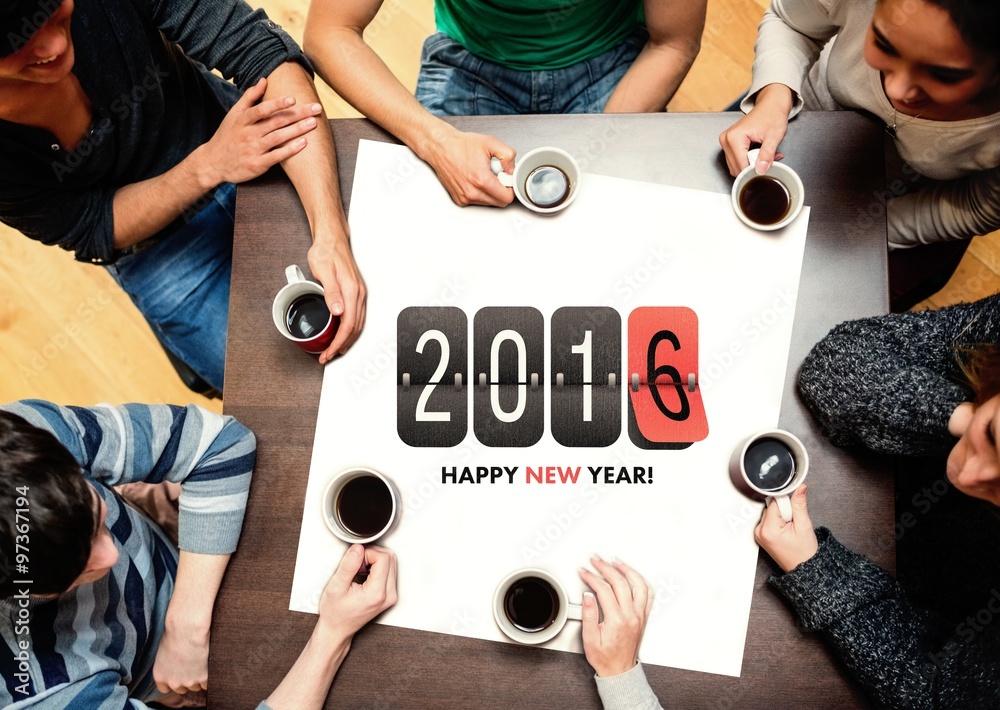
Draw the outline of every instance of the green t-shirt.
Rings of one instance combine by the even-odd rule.
[[[461,44],[472,54],[513,69],[524,70],[558,69],[595,57],[619,44],[644,22],[643,0],[526,0],[519,2],[504,0],[435,0],[435,19],[437,29]]]

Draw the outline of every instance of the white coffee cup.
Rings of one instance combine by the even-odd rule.
[[[396,523],[400,509],[400,495],[394,483],[385,475],[371,468],[356,466],[337,473],[327,484],[322,497],[322,512],[325,523],[334,535],[350,544],[364,544],[372,542],[388,533]]]
[[[733,452],[729,466],[731,478],[739,490],[755,499],[774,499],[784,520],[789,522],[793,519],[790,496],[805,480],[809,469],[808,453],[800,440],[790,432],[778,428],[758,432],[747,438]],[[749,461],[747,453],[754,444],[771,438],[779,443],[771,451],[755,448]],[[790,455],[794,465],[792,473],[788,473],[784,466],[784,451]],[[775,480],[775,485],[766,485],[767,475],[787,475],[787,480]]]
[[[801,179],[793,169],[778,161],[773,162],[764,176],[759,176],[754,169],[760,149],[751,149],[747,155],[750,164],[741,171],[734,181],[731,192],[732,207],[739,219],[752,228],[763,231],[771,231],[781,229],[797,217],[804,204],[804,189]],[[781,218],[771,223],[762,223],[755,221],[745,213],[740,203],[741,194],[748,183],[755,178],[773,179],[783,186],[788,198],[788,206]]]
[[[529,151],[516,159],[514,171],[511,175],[502,171],[500,160],[495,157],[491,159],[491,168],[504,186],[513,188],[516,197],[526,208],[541,214],[555,213],[565,209],[575,200],[580,184],[581,172],[576,160],[564,150],[553,147],[541,147]]]
[[[544,643],[556,637],[570,619],[578,621],[582,619],[582,605],[570,603],[564,588],[553,575],[544,570],[536,568],[525,568],[513,572],[505,577],[496,588],[493,601],[493,611],[496,622],[503,633],[516,642],[533,645]]]

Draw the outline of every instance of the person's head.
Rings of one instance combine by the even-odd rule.
[[[950,120],[969,117],[970,106],[988,104],[987,110],[994,109],[1000,94],[1000,4],[996,0],[878,0],[866,38],[864,54],[867,64],[881,72],[886,95],[895,108],[908,114],[935,120]]]
[[[70,28],[71,17],[74,9],[73,0],[0,0],[0,81],[22,81],[45,84],[55,83],[65,78],[73,68],[75,57]]]
[[[1000,345],[984,345],[976,348],[962,351],[959,355],[966,378],[976,394],[976,411],[970,423],[949,455],[946,469],[949,480],[959,490],[968,495],[986,500],[1000,507],[1000,418]]]
[[[31,580],[30,594],[37,596],[61,594],[78,585],[94,581],[104,575],[118,559],[117,549],[104,522],[107,510],[102,498],[84,477],[79,465],[67,449],[49,432],[34,426],[14,414],[0,411],[0,554],[6,562],[8,574],[0,575],[0,599],[8,598],[20,590],[13,581],[26,577]],[[17,573],[17,564],[24,564],[29,572],[23,575]]]

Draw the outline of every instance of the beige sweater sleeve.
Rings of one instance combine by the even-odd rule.
[[[934,182],[924,186],[920,190],[891,199],[887,202],[887,224],[890,248],[907,248],[933,242],[966,239],[1000,229],[1000,168],[977,172],[960,179]]]
[[[817,61],[824,46],[840,29],[840,23],[833,15],[839,0],[772,0],[771,6],[765,13],[758,29],[750,90],[741,103],[741,108],[745,113],[753,108],[757,91],[770,84],[779,83],[788,86],[795,93],[793,106],[788,117],[795,116],[802,108],[801,90],[812,65]]]

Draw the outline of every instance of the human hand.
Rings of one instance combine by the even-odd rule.
[[[307,259],[312,275],[323,285],[327,307],[333,315],[339,318],[336,335],[330,345],[319,357],[320,364],[325,364],[339,354],[343,354],[357,339],[365,324],[367,291],[365,284],[355,261],[347,237],[332,237],[325,234],[315,234],[314,241],[308,252]]]
[[[792,522],[786,522],[780,514],[777,503],[773,498],[769,500],[764,513],[754,532],[755,540],[774,560],[783,571],[787,573],[816,554],[818,550],[818,541],[807,508],[807,485],[802,485],[794,491],[790,499],[793,515]]]
[[[996,395],[977,406],[969,404],[959,406],[953,414],[948,428],[960,437],[947,458],[946,475],[956,489],[967,495],[982,499],[1000,506],[1000,447],[997,443],[1000,439],[1000,395]],[[962,420],[956,423],[956,417]],[[952,422],[956,428],[951,429]],[[959,412],[961,408],[965,414]]]
[[[463,132],[444,123],[443,133],[436,141],[426,159],[455,203],[461,206],[476,205],[505,206],[511,203],[514,198],[513,189],[503,186],[490,169],[491,157],[499,158],[505,172],[513,172],[515,151],[493,136]]]
[[[288,96],[256,103],[264,96],[268,79],[262,78],[257,84],[249,88],[229,111],[210,140],[199,149],[206,170],[211,175],[209,188],[224,182],[241,183],[259,176],[276,164],[298,153],[306,146],[307,140],[304,135],[317,127],[317,117],[323,109],[316,102],[298,106],[294,97]]]
[[[627,672],[636,665],[639,647],[654,597],[646,580],[629,566],[617,559],[612,565],[595,555],[590,560],[600,575],[583,568],[579,570],[580,577],[594,591],[583,593],[582,634],[585,656],[599,677],[606,677]],[[604,617],[599,623],[598,600]]]
[[[173,615],[169,609],[163,635],[158,646],[153,668],[153,676],[157,689],[163,693],[182,695],[191,692],[207,690],[210,627],[198,624],[188,624],[183,614]]]
[[[765,174],[772,162],[784,156],[776,151],[787,130],[789,112],[792,105],[792,90],[783,84],[771,84],[758,91],[754,108],[733,125],[721,134],[719,140],[725,155],[727,166],[732,176],[738,175],[748,164],[747,153],[752,143],[761,143],[756,165],[756,173]]]
[[[396,559],[394,553],[384,548],[354,544],[347,551],[325,587],[320,602],[318,627],[338,641],[349,641],[358,630],[383,611],[394,605],[397,599],[396,588]],[[353,582],[355,577],[366,563],[368,567],[368,575],[362,583]]]

